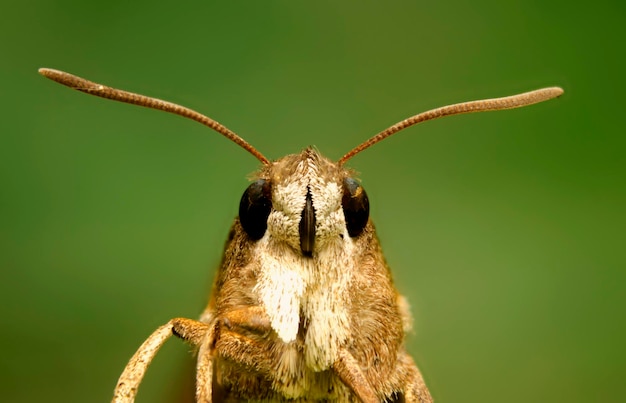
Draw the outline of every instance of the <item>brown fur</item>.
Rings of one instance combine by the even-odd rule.
[[[229,401],[253,400],[272,401],[292,401],[272,388],[277,383],[285,385],[299,382],[304,377],[309,377],[311,386],[306,397],[300,397],[293,401],[358,401],[352,389],[343,383],[333,369],[317,372],[307,369],[302,353],[305,348],[304,335],[307,331],[307,323],[301,321],[297,339],[290,343],[284,343],[272,329],[254,291],[261,268],[251,258],[252,244],[236,218],[231,230],[220,269],[217,275],[211,300],[202,318],[210,318],[212,325],[216,327],[216,341],[213,352],[214,366],[214,395]],[[360,266],[344,268],[353,271],[350,289],[350,341],[343,347],[354,359],[365,378],[380,400],[393,401],[403,395],[409,401],[428,402],[432,399],[417,368],[405,351],[404,342],[403,320],[398,304],[398,294],[393,285],[389,269],[384,258],[371,220],[356,241],[360,256],[355,256]],[[348,173],[308,148],[301,155],[285,157],[258,175],[278,181],[287,178],[301,159],[313,157],[328,180],[338,180]],[[294,357],[298,370],[288,373],[277,371],[285,357]]]

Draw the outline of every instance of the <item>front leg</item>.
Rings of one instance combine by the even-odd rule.
[[[431,403],[434,401],[430,393],[418,368],[411,357],[410,357],[406,351],[402,351],[398,358],[398,364],[406,375],[406,382],[404,386],[406,402]]]
[[[262,307],[255,306],[235,310],[227,313],[218,318],[217,325],[214,357],[218,356],[235,364],[235,373],[240,376],[244,373],[251,373],[262,374],[266,379],[276,377],[276,373],[281,357],[276,356],[277,351],[281,350],[274,345],[280,340],[271,340],[270,336],[273,331],[269,318]],[[338,358],[331,368],[332,372],[364,403],[376,403],[380,402],[374,390],[357,362],[347,349],[340,349]],[[250,397],[250,393],[254,394],[255,390],[243,391],[244,396]],[[274,392],[266,390],[258,392],[265,396]],[[227,395],[230,391],[221,391]],[[255,396],[259,398],[263,396]]]
[[[272,331],[271,323],[264,309],[258,306],[235,309],[225,313],[217,318],[216,323],[215,351],[213,354],[238,366],[243,366],[242,370],[252,370],[264,374],[271,373],[275,366],[275,361],[271,352],[273,341],[269,338]]]
[[[113,403],[133,403],[140,384],[148,367],[161,347],[173,334],[186,340],[197,346],[201,346],[206,338],[210,336],[210,328],[207,324],[190,319],[180,318],[170,320],[167,324],[160,327],[148,337],[129,361],[119,379],[114,392]],[[208,366],[207,371],[211,372],[211,368]],[[211,379],[210,375],[207,379]]]
[[[375,403],[379,402],[375,391],[370,384],[365,375],[362,371],[358,363],[350,353],[349,351],[344,348],[340,350],[338,360],[333,364],[333,369],[337,375],[353,392],[364,403]]]

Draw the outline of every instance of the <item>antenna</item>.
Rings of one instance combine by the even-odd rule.
[[[200,113],[186,107],[166,101],[102,85],[71,74],[66,72],[47,68],[39,68],[39,73],[52,80],[76,90],[93,95],[113,100],[137,105],[153,109],[156,109],[171,113],[194,120],[212,129],[237,144],[250,153],[265,165],[270,165],[270,161],[249,143],[232,131],[218,122]]]
[[[401,121],[379,133],[368,140],[362,143],[347,153],[338,161],[338,165],[342,165],[347,161],[362,151],[398,132],[413,125],[423,122],[447,116],[478,112],[493,111],[523,107],[555,98],[563,94],[564,90],[559,87],[550,87],[505,97],[464,102],[456,104],[441,107],[424,112]]]

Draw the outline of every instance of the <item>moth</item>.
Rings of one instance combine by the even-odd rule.
[[[229,232],[220,267],[216,276],[208,304],[198,320],[183,318],[172,319],[149,336],[126,365],[115,388],[113,402],[133,402],[147,368],[163,343],[174,334],[197,348],[196,397],[197,402],[234,402],[238,401],[289,402],[331,401],[342,402],[433,402],[432,397],[417,366],[405,349],[404,339],[411,322],[408,304],[395,288],[372,222],[369,217],[369,201],[364,189],[345,164],[355,155],[399,131],[418,123],[450,115],[517,108],[555,98],[564,93],[560,87],[550,87],[507,97],[467,102],[436,108],[401,121],[354,148],[337,161],[330,161],[311,147],[271,162],[246,141],[217,121],[180,105],[109,87],[57,70],[43,68],[38,71],[48,78],[85,93],[173,113],[200,122],[233,141],[260,161],[261,166],[240,200],[239,212]]]

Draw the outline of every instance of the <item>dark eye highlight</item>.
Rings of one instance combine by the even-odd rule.
[[[366,193],[362,186],[355,180],[351,178],[345,178],[343,182],[343,190],[342,205],[348,232],[351,237],[356,237],[362,233],[368,221],[369,213],[369,201]]]
[[[267,220],[272,208],[271,193],[271,186],[268,180],[260,179],[250,184],[242,196],[239,208],[239,216],[241,224],[244,230],[252,240],[258,240],[262,238],[267,228]]]

